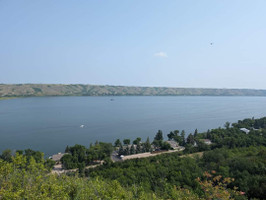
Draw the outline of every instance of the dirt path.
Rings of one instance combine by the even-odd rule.
[[[53,174],[57,174],[59,175],[63,173],[74,172],[78,171],[78,168],[74,169],[65,170],[62,168],[62,164],[57,164],[59,165],[55,165],[51,172]],[[103,163],[102,161],[101,163],[93,165],[86,166],[85,169],[94,168],[95,168],[102,165]]]

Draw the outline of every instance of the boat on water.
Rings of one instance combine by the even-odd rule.
[[[80,128],[84,128],[86,126],[84,125],[80,125]]]

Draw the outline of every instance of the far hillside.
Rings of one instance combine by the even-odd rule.
[[[120,86],[98,85],[69,84],[66,85],[62,84],[0,84],[0,98],[21,97],[44,96],[266,96],[266,90],[244,89],[225,89],[191,88],[183,88],[161,87],[134,87]]]

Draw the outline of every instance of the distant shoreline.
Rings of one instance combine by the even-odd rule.
[[[23,97],[61,96],[266,96],[266,90],[260,89],[227,89],[205,88],[195,88],[161,87],[146,87],[124,86],[97,85],[70,84],[6,84],[0,84],[0,99],[5,99]]]
[[[17,99],[26,98],[45,98],[52,97],[56,98],[57,97],[108,97],[112,98],[119,97],[263,97],[261,98],[266,97],[266,96],[249,96],[245,95],[241,96],[232,96],[226,95],[228,96],[222,95],[218,96],[210,95],[176,95],[152,95],[154,96],[148,95],[129,95],[111,96],[112,95],[104,96],[77,96],[79,95],[71,96],[63,96],[58,95],[56,96],[52,96],[48,95],[50,96],[25,96],[7,97],[0,97],[0,101],[7,100]]]

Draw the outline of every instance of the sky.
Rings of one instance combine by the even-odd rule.
[[[76,1],[68,0],[0,0],[0,83],[10,84],[17,83],[42,83],[81,84],[139,86],[192,87],[199,88],[239,88],[266,89],[266,0],[260,0],[111,0],[80,0]]]

